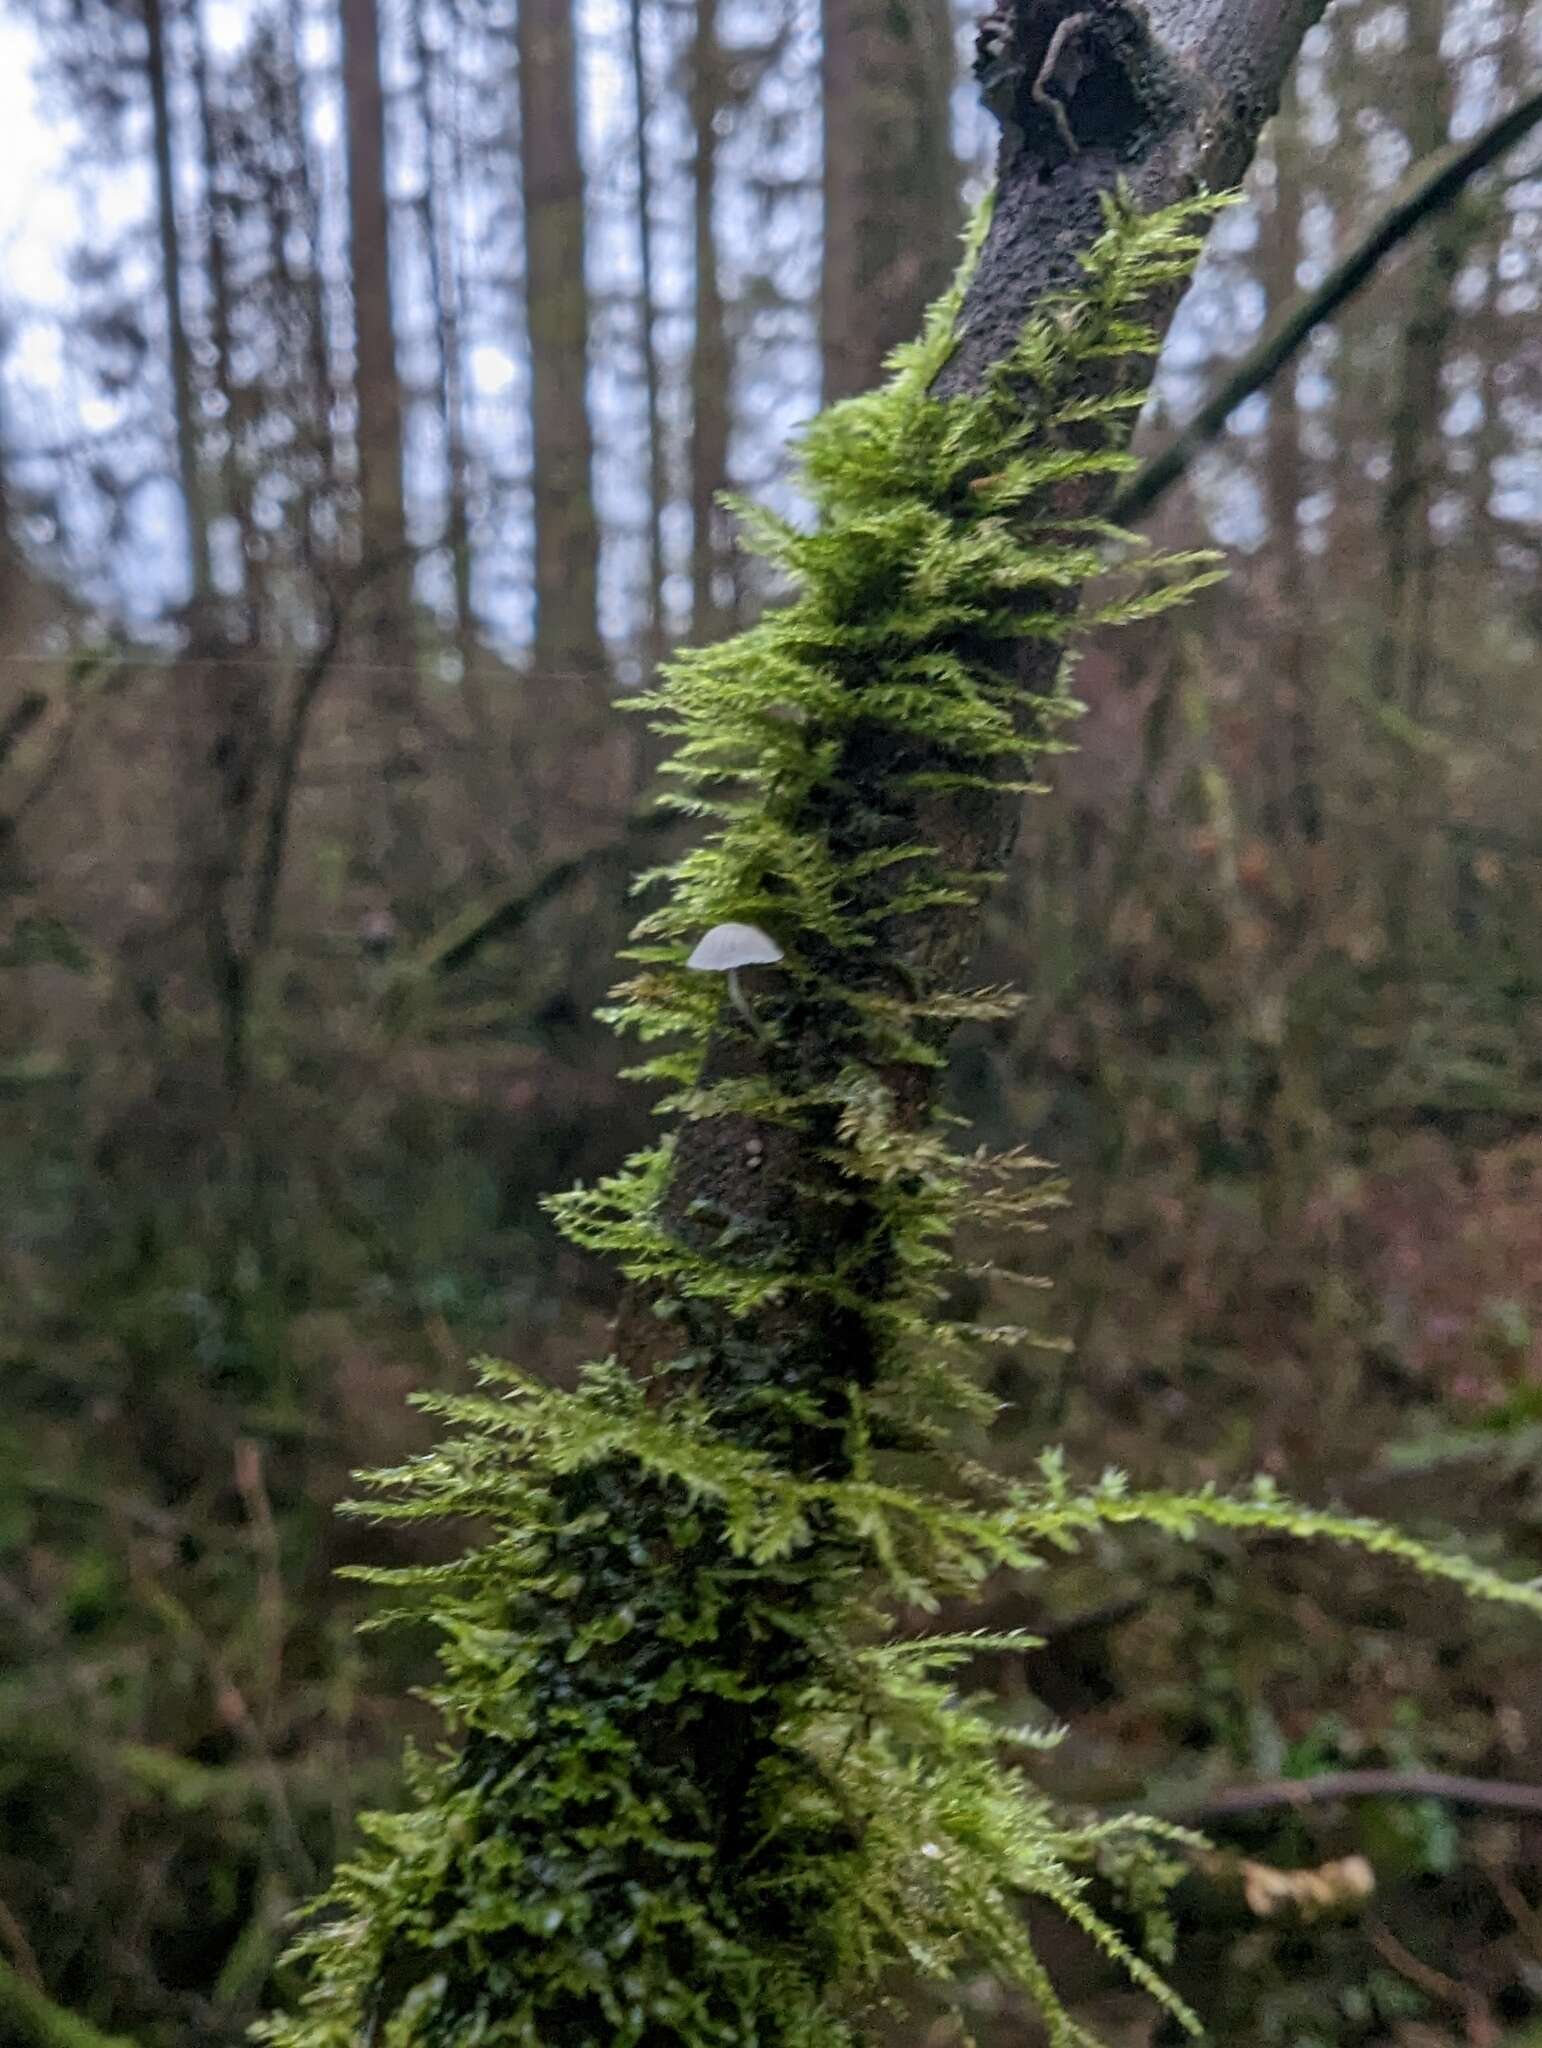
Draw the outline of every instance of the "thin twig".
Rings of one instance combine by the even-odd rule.
[[[1493,2048],[1499,2038],[1498,2029],[1486,2005],[1477,1994],[1413,1954],[1384,1924],[1376,1922],[1368,1930],[1371,1946],[1387,1965],[1429,1997],[1461,2014],[1464,2022],[1469,2048]]]
[[[1222,386],[1172,441],[1134,472],[1116,495],[1109,517],[1126,524],[1146,514],[1218,434],[1240,404],[1270,381],[1295,355],[1313,331],[1331,317],[1370,278],[1384,257],[1431,216],[1447,206],[1477,174],[1522,139],[1542,120],[1542,92],[1539,88],[1465,144],[1441,152],[1421,165],[1396,199],[1361,236],[1317,288],[1296,300],[1263,338],[1241,360]]]
[[[1065,103],[1048,89],[1067,43],[1086,26],[1090,16],[1085,12],[1077,12],[1061,19],[1055,28],[1030,92],[1033,101],[1049,113],[1056,124],[1069,156],[1079,156],[1080,148],[1070,124]]]
[[[1425,1770],[1366,1769],[1332,1772],[1301,1779],[1279,1779],[1225,1788],[1190,1800],[1162,1802],[1163,1817],[1198,1824],[1274,1809],[1295,1809],[1337,1802],[1380,1798],[1431,1799],[1482,1810],[1542,1816],[1542,1787]]]
[[[513,937],[539,911],[587,875],[613,864],[631,866],[640,839],[653,836],[680,822],[677,814],[664,809],[640,810],[624,821],[621,833],[616,838],[556,862],[530,883],[523,883],[461,913],[422,946],[407,965],[408,974],[440,976],[454,972],[467,965],[491,941]]]
[[[131,1555],[130,1572],[147,1604],[200,1654],[206,1670],[216,1713],[228,1729],[242,1740],[256,1777],[267,1795],[276,1859],[303,1892],[313,1889],[319,1876],[293,1814],[283,1771],[224,1655],[186,1606],[153,1572]]]

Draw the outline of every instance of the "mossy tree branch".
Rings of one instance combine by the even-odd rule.
[[[1317,0],[1101,0],[1021,0],[985,37],[983,73],[1005,128],[997,200],[958,285],[879,391],[832,408],[803,437],[812,531],[750,513],[749,535],[785,572],[797,595],[731,643],[681,655],[646,701],[672,739],[672,803],[715,829],[650,884],[668,892],[641,922],[614,1020],[663,1050],[640,1071],[672,1085],[670,1135],[609,1179],[552,1205],[571,1240],[614,1258],[628,1280],[612,1356],[561,1392],[489,1360],[478,1393],[428,1398],[448,1430],[438,1450],[374,1481],[374,1517],[471,1519],[480,1544],[454,1564],[376,1577],[430,1602],[444,1637],[439,1705],[466,1738],[458,1755],[418,1769],[414,1810],[368,1820],[368,1842],[300,1951],[312,1968],[305,2012],[268,2030],[280,2048],[855,2048],[862,2006],[897,1967],[947,1985],[963,1967],[992,1969],[1037,2000],[1056,2048],[1087,2040],[1056,1999],[1019,1909],[1028,1896],[1051,1902],[1182,2020],[1184,2007],[1086,1896],[1090,1870],[1122,1878],[1155,1940],[1178,1831],[1151,1817],[1082,1820],[1057,1813],[1003,1753],[999,1723],[958,1698],[951,1673],[987,1651],[1026,1652],[1022,1634],[895,1640],[894,1619],[1132,1523],[1187,1540],[1208,1526],[1353,1545],[1539,1613],[1542,1594],[1363,1520],[1293,1508],[1262,1487],[1241,1498],[1130,1493],[1115,1475],[1078,1490],[1047,1454],[1033,1483],[1004,1484],[956,1455],[948,1424],[989,1415],[973,1348],[1027,1336],[951,1322],[942,1283],[960,1217],[1024,1224],[1042,1203],[1031,1158],[960,1156],[935,1109],[948,1032],[960,1017],[1002,1014],[1002,992],[961,989],[984,895],[1012,840],[1025,777],[1072,709],[1060,685],[1065,645],[1078,626],[1151,615],[1215,573],[1211,557],[1171,557],[1080,614],[1083,587],[1108,573],[1107,504],[1150,362],[1213,203],[1200,195],[1239,176]],[[781,948],[736,1009],[688,959],[706,928],[760,924]],[[1052,1739],[1030,1728],[1010,1738],[1026,1754]]]
[[[1006,114],[991,224],[958,321],[961,340],[933,387],[940,399],[981,393],[1038,309],[1071,285],[1103,226],[1102,200],[1122,182],[1143,213],[1234,184],[1245,169],[1305,32],[1327,0],[1159,0],[1149,13],[1134,0],[1103,0],[1085,16],[1081,75],[1065,106],[1076,154],[1068,156],[1058,129]],[[1022,794],[1004,763],[999,793],[971,786],[915,800],[916,779],[953,768],[948,749],[859,724],[850,729],[827,779],[810,794],[803,826],[828,838],[847,862],[914,840],[935,849],[938,870],[976,874],[998,868],[1015,840]],[[759,1231],[782,1257],[790,1239],[808,1244],[821,1262],[828,1251],[829,1205],[814,1192],[827,1177],[817,1137],[797,1143],[748,1119],[698,1119],[683,1132],[675,1156],[668,1206],[684,1234],[729,1212],[744,1226],[747,1255]],[[901,999],[957,987],[978,932],[978,904],[945,904],[932,916],[881,917],[883,891],[906,889],[911,875],[878,869],[862,912],[879,918],[861,981],[868,993]],[[747,1078],[773,1064],[823,1078],[852,1056],[845,1019],[825,1005],[798,1005],[773,1052],[727,1019],[706,1057],[705,1078]],[[1024,729],[1039,717],[1034,701],[1052,697],[1063,650],[1059,638],[1004,641],[988,655],[1016,680]],[[1013,0],[1008,51],[1017,51],[1018,99],[1033,82],[1033,61],[1076,7],[1071,0]],[[664,1337],[647,1287],[632,1290],[618,1325],[618,1355],[644,1374],[656,1370]],[[821,1358],[851,1360],[848,1319],[824,1306],[805,1304],[806,1329],[780,1332]],[[1110,471],[1077,478],[1056,494],[1055,513],[1080,520],[1107,512],[1119,479]],[[1088,368],[1083,394],[1090,400],[1145,376],[1144,365],[1116,360]],[[906,1080],[901,1113],[916,1125],[929,1113],[934,1089],[914,1072]],[[1170,317],[1178,294],[1175,286],[1147,314],[1159,329]],[[1054,591],[1048,602],[1068,616],[1079,601],[1075,586]]]

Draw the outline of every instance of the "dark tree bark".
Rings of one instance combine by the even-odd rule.
[[[243,504],[238,478],[238,439],[244,393],[239,389],[233,368],[232,309],[228,240],[231,209],[223,185],[223,167],[235,159],[229,136],[220,133],[220,118],[211,89],[206,26],[200,11],[190,23],[191,75],[197,112],[203,192],[200,224],[209,303],[208,341],[213,353],[211,372],[216,388],[225,401],[223,449],[218,466],[218,513],[238,520],[243,544],[242,576],[247,576],[252,535],[248,504]]]
[[[417,209],[433,324],[437,365],[436,392],[445,449],[447,511],[443,538],[449,550],[455,609],[455,639],[464,662],[471,658],[474,623],[472,606],[467,475],[461,380],[460,304],[454,256],[455,233],[449,196],[455,189],[454,177],[446,177],[443,160],[444,144],[454,133],[453,111],[441,115],[436,96],[436,62],[421,10],[412,9],[414,71],[413,90],[423,153],[423,169]]]
[[[1383,624],[1372,667],[1372,686],[1380,700],[1393,704],[1403,695],[1399,674],[1407,665],[1412,637],[1404,606],[1415,571],[1420,518],[1427,517],[1429,474],[1439,439],[1439,367],[1449,313],[1449,292],[1440,248],[1432,250],[1399,353],[1396,392],[1391,419],[1388,479],[1380,510],[1387,586],[1382,612]],[[1446,140],[1451,104],[1451,81],[1440,50],[1445,0],[1420,0],[1409,9],[1410,32],[1405,61],[1413,85],[1409,139],[1416,159],[1429,155]]]
[[[579,147],[575,48],[570,0],[521,0],[518,12],[518,67],[530,357],[535,539],[535,661],[541,680],[603,696],[605,663],[597,623],[599,539],[592,497],[592,440],[587,391],[589,308],[585,272],[584,179]]]
[[[0,410],[0,773],[44,722],[51,708],[51,697],[36,671],[14,667],[2,657],[25,652],[36,608],[30,578],[14,536],[12,497],[8,467],[9,451],[4,413]],[[0,891],[4,886],[6,858],[12,839],[14,821],[10,809],[13,791],[0,788]]]
[[[888,352],[916,332],[923,310],[947,283],[956,256],[952,232],[959,216],[958,168],[951,145],[950,102],[955,70],[951,0],[825,0],[823,11],[824,242],[820,308],[823,397],[827,404],[876,384]]]
[[[298,57],[304,34],[303,0],[286,0],[282,33],[276,38],[273,83],[277,118],[294,138],[292,170],[280,187],[284,226],[295,231],[301,248],[307,252],[296,267],[288,234],[280,233],[277,242],[286,280],[300,310],[304,341],[296,353],[295,384],[303,394],[301,413],[316,460],[304,486],[299,524],[301,556],[308,562],[317,550],[316,514],[318,503],[330,493],[339,470],[335,449],[336,381],[330,344],[327,297],[320,257],[322,242],[321,217],[307,129],[305,88]]]

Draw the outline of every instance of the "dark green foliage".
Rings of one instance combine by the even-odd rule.
[[[1184,2010],[1089,1899],[1092,1877],[1122,1877],[1157,1955],[1177,1831],[1134,1818],[1090,1823],[1050,1808],[1023,1767],[1054,1731],[1010,1729],[956,1694],[948,1673],[985,1649],[1023,1650],[1023,1636],[894,1640],[893,1615],[970,1592],[996,1571],[1029,1572],[1112,1524],[1143,1521],[1183,1538],[1205,1523],[1362,1545],[1542,1612],[1541,1596],[1365,1522],[1296,1510],[1272,1497],[1133,1495],[1114,1477],[1077,1489],[1048,1456],[1032,1483],[1003,1484],[948,1448],[948,1428],[990,1415],[971,1368],[977,1342],[1020,1342],[1022,1331],[961,1329],[943,1317],[941,1283],[960,1218],[1031,1222],[1047,1191],[1031,1158],[969,1159],[899,1106],[906,1071],[936,1064],[953,1018],[999,1011],[1001,993],[895,992],[875,963],[904,921],[977,900],[989,877],[949,869],[946,850],[900,828],[927,813],[919,789],[1025,779],[1073,707],[1063,693],[1022,704],[1001,647],[1025,637],[1067,638],[1073,597],[1129,540],[1064,514],[1064,486],[1117,466],[1139,390],[1106,391],[1097,366],[1150,354],[1141,305],[1193,259],[1195,208],[1143,220],[1114,203],[1079,290],[1042,309],[983,395],[938,402],[928,394],[950,347],[960,285],[882,391],[837,407],[809,430],[802,465],[819,520],[807,533],[757,515],[751,530],[795,584],[795,599],[737,641],[682,658],[653,705],[674,737],[678,801],[719,828],[668,873],[669,899],[639,927],[641,974],[621,992],[616,1021],[670,1047],[641,1071],[675,1088],[663,1107],[681,1123],[749,1118],[770,1142],[787,1132],[821,1171],[815,1235],[788,1217],[783,1237],[671,1182],[673,1139],[554,1206],[571,1239],[612,1256],[679,1343],[648,1378],[599,1363],[567,1394],[489,1362],[478,1393],[426,1401],[449,1427],[440,1449],[376,1480],[369,1516],[469,1520],[479,1540],[453,1565],[378,1576],[433,1612],[444,1635],[438,1704],[463,1747],[416,1767],[416,1806],[375,1818],[299,1948],[312,1980],[301,2014],[264,2029],[274,2048],[340,2048],[357,2043],[833,2048],[858,2038],[862,2013],[897,1967],[947,1985],[964,1966],[995,1970],[1035,1998],[1057,2043],[1086,2038],[1057,2002],[1024,1928],[1024,1899],[1052,1901],[1173,2010]],[[759,1007],[769,1049],[757,1072],[726,1078],[704,1066],[721,990],[683,962],[703,928],[731,917],[770,927],[787,956]],[[1140,584],[1077,623],[1144,616],[1215,573],[1207,557],[1151,563]],[[884,786],[829,788],[854,730],[884,736]],[[817,1356],[780,1334],[787,1303],[815,1304],[842,1348]]]

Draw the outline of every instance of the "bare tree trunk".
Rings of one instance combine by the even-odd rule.
[[[26,653],[32,620],[33,603],[28,572],[14,535],[5,414],[0,408],[0,778],[15,755],[48,718],[52,700],[39,671],[14,666],[5,657]],[[0,895],[4,894],[15,823],[10,789],[0,787]]]
[[[339,470],[335,446],[336,382],[329,339],[327,293],[321,266],[321,217],[311,159],[303,77],[298,60],[304,33],[303,0],[286,0],[284,35],[277,41],[274,86],[280,117],[295,140],[292,173],[280,185],[287,225],[295,230],[304,253],[298,271],[289,250],[289,236],[281,234],[278,241],[285,274],[305,315],[302,359],[309,376],[308,410],[305,416],[315,460],[315,475],[305,482],[301,523],[301,553],[309,562],[317,546],[316,506],[333,487]]]
[[[1474,443],[1468,505],[1474,567],[1485,583],[1499,584],[1504,576],[1505,524],[1493,509],[1502,480],[1502,464],[1512,442],[1503,411],[1505,370],[1511,354],[1508,324],[1501,309],[1504,265],[1510,233],[1510,216],[1500,204],[1487,217],[1483,298],[1471,317],[1476,332],[1482,412]],[[1460,942],[1470,946],[1483,930],[1484,889],[1479,878],[1479,853],[1468,823],[1470,797],[1463,806],[1463,823],[1449,836],[1452,929]],[[1528,11],[1527,0],[1516,0],[1506,8],[1497,53],[1499,105],[1512,108],[1526,83],[1525,33]]]
[[[403,469],[403,406],[396,351],[389,191],[377,0],[341,0],[343,82],[345,88],[351,279],[353,299],[362,586],[357,644],[366,673],[368,701],[380,726],[384,787],[375,866],[395,870],[413,839],[412,805],[403,783],[416,772],[418,696],[413,660],[412,560],[408,542]]]
[[[181,235],[177,210],[168,71],[167,14],[162,0],[142,0],[155,174],[157,223],[168,329],[168,345],[179,484],[185,508],[191,604],[196,611],[212,590],[207,508],[199,452],[191,350],[184,315]]]
[[[541,686],[569,695],[576,689],[595,706],[606,697],[606,665],[598,625],[599,538],[592,496],[592,440],[587,388],[589,309],[585,264],[584,178],[579,146],[576,65],[571,0],[522,0],[518,10],[518,60],[530,363],[535,539],[535,662]]]
[[[1286,369],[1270,387],[1265,481],[1279,612],[1272,645],[1278,650],[1275,707],[1261,707],[1266,735],[1274,728],[1269,710],[1277,709],[1287,742],[1282,748],[1270,747],[1266,771],[1276,783],[1270,823],[1276,838],[1294,837],[1303,847],[1318,844],[1323,833],[1307,618],[1308,570],[1298,521],[1304,493],[1300,419],[1294,370]],[[1273,204],[1264,229],[1264,276],[1271,313],[1293,300],[1301,248],[1302,176],[1295,93],[1290,91],[1271,129],[1274,171]]]
[[[727,482],[731,401],[731,363],[719,277],[716,234],[717,156],[716,118],[724,102],[723,68],[717,29],[717,0],[697,0],[690,64],[690,105],[694,139],[693,188],[695,319],[691,372],[692,637],[700,642],[714,639],[725,627],[731,611],[719,586],[725,570],[727,540],[723,515],[715,500]]]
[[[648,547],[647,662],[651,670],[664,654],[663,588],[665,576],[663,525],[668,489],[665,455],[660,372],[656,343],[657,303],[654,257],[653,182],[649,127],[652,108],[648,71],[643,0],[630,0],[628,22],[630,59],[635,108],[637,172],[637,207],[640,268],[638,319],[645,402],[648,467]]]
[[[446,510],[443,538],[449,557],[454,616],[454,640],[461,667],[460,686],[484,798],[494,801],[505,779],[493,758],[493,727],[477,667],[479,655],[473,594],[469,496],[470,458],[465,428],[462,352],[462,300],[454,198],[462,190],[458,109],[435,104],[436,56],[428,40],[421,8],[412,11],[415,66],[414,87],[421,131],[424,169],[419,207],[438,364],[437,395],[444,437]],[[453,46],[437,62],[453,66]]]
[[[1371,679],[1378,701],[1415,719],[1421,715],[1427,687],[1435,562],[1430,518],[1432,487],[1440,456],[1441,374],[1452,314],[1451,291],[1464,237],[1460,209],[1449,209],[1439,216],[1400,351],[1390,435],[1389,472],[1380,515],[1386,582]],[[1447,138],[1452,100],[1451,77],[1440,51],[1446,0],[1409,0],[1408,66],[1412,82],[1410,140],[1416,161],[1440,147]],[[1393,761],[1385,891],[1388,944],[1396,977],[1407,970],[1412,902],[1417,892],[1422,854],[1408,813],[1421,765],[1400,755]]]
[[[219,465],[219,514],[239,520],[244,542],[251,537],[246,507],[242,506],[238,475],[238,450],[242,412],[242,394],[238,391],[233,368],[231,301],[227,244],[230,227],[221,189],[222,165],[230,156],[217,132],[218,117],[211,93],[205,24],[199,9],[191,22],[191,71],[198,113],[202,182],[202,218],[209,299],[209,342],[213,352],[212,370],[216,388],[225,401],[223,451]],[[243,548],[241,573],[244,582],[249,572],[247,550]]]
[[[953,22],[949,0],[823,0],[824,245],[820,305],[823,395],[826,404],[877,383],[887,353],[915,333],[923,310],[946,284],[954,262],[953,236],[960,214],[959,174],[951,143],[951,93],[954,80]]]
[[[1439,426],[1432,409],[1438,397],[1439,346],[1446,314],[1420,291],[1404,335],[1398,363],[1396,396],[1391,420],[1388,479],[1380,514],[1387,586],[1373,671],[1373,685],[1380,701],[1396,704],[1409,643],[1404,601],[1412,571],[1416,523],[1425,509],[1427,470]],[[1410,145],[1416,161],[1439,147],[1447,136],[1450,108],[1450,78],[1439,52],[1445,0],[1410,0],[1406,67],[1410,75]]]
[[[1499,482],[1498,466],[1509,442],[1502,413],[1505,368],[1509,353],[1504,317],[1500,309],[1503,280],[1502,268],[1509,236],[1509,215],[1500,205],[1487,222],[1488,246],[1482,305],[1475,315],[1480,331],[1482,417],[1476,440],[1472,495],[1473,518],[1483,531],[1482,561],[1491,574],[1497,567],[1499,528],[1491,515],[1491,500]],[[1527,0],[1516,0],[1506,10],[1497,53],[1497,94],[1501,107],[1512,108],[1528,83],[1525,42],[1528,9]]]

